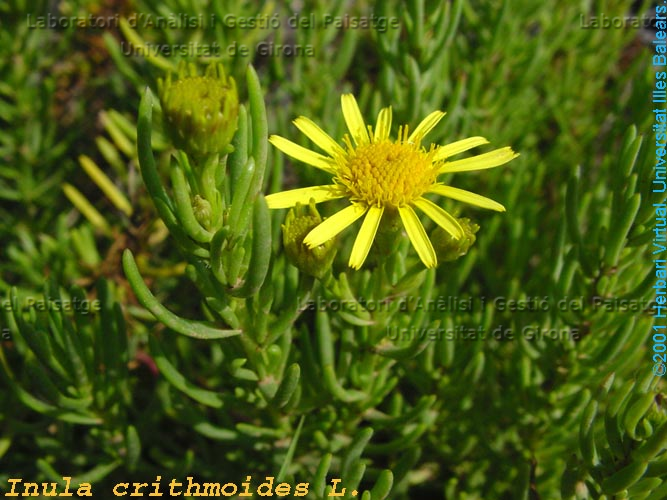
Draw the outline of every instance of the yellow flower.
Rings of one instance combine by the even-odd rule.
[[[392,120],[391,107],[382,109],[378,116],[375,128],[366,125],[353,94],[341,95],[342,112],[351,136],[344,135],[344,148],[307,117],[300,117],[293,121],[296,127],[325,152],[328,156],[309,150],[282,137],[273,135],[268,139],[273,145],[289,156],[333,175],[332,184],[295,189],[270,195],[265,198],[270,209],[287,208],[299,203],[307,205],[312,198],[317,203],[346,197],[352,204],[322,222],[308,233],[303,242],[310,248],[317,247],[335,236],[365,214],[363,223],[354,243],[348,265],[357,270],[363,265],[374,239],[383,214],[397,211],[411,242],[425,266],[431,269],[437,265],[436,252],[413,208],[420,210],[457,240],[464,236],[464,230],[454,217],[423,195],[437,194],[480,207],[500,211],[506,211],[502,205],[488,198],[438,182],[437,177],[442,174],[492,168],[506,163],[518,156],[509,146],[463,160],[447,161],[450,157],[489,142],[481,137],[473,137],[442,146],[431,145],[427,150],[421,144],[422,140],[437,124],[446,113],[437,110],[431,113],[409,134],[407,125],[399,127],[398,138],[393,142],[389,137]]]

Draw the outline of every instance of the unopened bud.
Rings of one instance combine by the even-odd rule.
[[[212,212],[211,204],[204,198],[197,194],[194,197],[192,201],[192,206],[195,217],[200,224],[205,227],[210,227]]]
[[[234,79],[225,75],[222,65],[211,63],[207,68],[204,76],[198,76],[194,64],[179,66],[178,80],[172,82],[172,74],[167,75],[166,80],[158,79],[158,90],[166,128],[175,146],[196,157],[200,157],[218,153],[225,154],[231,151],[230,143],[237,129],[238,123],[238,95]]]
[[[455,239],[447,232],[438,226],[431,234],[431,240],[437,256],[438,262],[444,262],[453,261],[466,254],[475,242],[476,238],[475,234],[479,231],[479,225],[472,222],[467,218],[460,218],[458,221],[464,231],[464,235],[459,239]]]
[[[297,204],[295,208],[290,210],[282,227],[284,248],[289,261],[306,274],[318,278],[322,278],[330,268],[336,253],[335,237],[312,249],[302,242],[307,234],[323,221],[315,206],[314,200],[310,201],[307,213],[303,213],[303,205]]]

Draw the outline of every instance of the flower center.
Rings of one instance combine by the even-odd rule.
[[[433,151],[426,152],[418,146],[406,143],[393,143],[389,141],[382,141],[359,146],[344,159],[339,161],[337,181],[349,194],[350,200],[371,205],[386,207],[402,207],[419,198],[436,181],[437,171],[432,162]]]

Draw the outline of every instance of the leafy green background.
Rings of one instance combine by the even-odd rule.
[[[664,387],[651,373],[651,333],[653,203],[665,201],[649,189],[653,166],[650,95],[654,79],[648,30],[585,27],[591,15],[623,18],[633,2],[416,1],[271,3],[131,0],[39,2],[11,0],[0,4],[0,285],[4,298],[0,318],[0,491],[12,476],[42,482],[73,475],[75,482],[92,482],[95,495],[104,495],[119,481],[152,481],[157,477],[241,483],[249,473],[257,485],[267,474],[311,485],[311,498],[323,497],[332,476],[369,498],[667,498],[667,435]],[[395,124],[415,124],[435,108],[448,114],[428,138],[438,145],[480,134],[497,147],[511,145],[522,156],[501,168],[452,177],[453,184],[504,203],[506,214],[479,211],[447,200],[444,207],[481,225],[469,254],[430,273],[393,272],[382,285],[376,266],[355,273],[345,268],[355,231],[342,234],[334,267],[336,286],[307,282],[285,259],[279,235],[285,211],[272,213],[273,263],[263,294],[234,303],[249,326],[260,327],[252,314],[268,310],[264,329],[289,332],[259,343],[263,354],[254,359],[228,339],[205,342],[178,335],[139,305],[121,263],[121,252],[129,247],[149,288],[166,308],[181,316],[231,327],[205,307],[201,272],[160,222],[139,174],[136,126],[140,95],[180,59],[126,55],[124,51],[136,40],[159,44],[217,43],[245,104],[252,92],[246,67],[252,63],[262,87],[269,131],[310,147],[290,121],[306,115],[337,139],[345,132],[338,96],[353,91],[369,123],[383,106],[392,105]],[[418,304],[453,297],[474,307],[413,307],[384,316],[328,310],[281,316],[291,293],[339,300],[346,281],[353,297],[379,300],[392,293]],[[263,192],[328,182],[327,176],[269,149]],[[481,328],[486,339],[399,341],[390,349],[379,328],[363,326],[368,316],[399,330]],[[382,16],[399,21],[397,30],[290,27],[286,20],[297,13],[303,16]],[[31,27],[29,16],[107,16],[114,20],[106,30],[75,26],[53,29]],[[130,212],[121,210],[82,167],[81,154],[94,160],[131,204]],[[216,25],[187,27],[137,25],[129,31],[117,20],[143,14],[142,20],[162,17],[218,19]],[[47,298],[100,300],[96,311],[40,311],[34,304]],[[278,14],[279,28],[231,28],[220,21],[226,17],[264,19]],[[168,158],[169,145],[157,124],[152,144],[159,158]],[[97,219],[65,193],[69,184],[102,215]],[[279,44],[314,52],[290,57],[274,47]],[[544,305],[531,311],[501,307],[506,302]],[[528,338],[525,331],[557,331],[556,337]],[[249,55],[227,55],[227,47],[248,46]],[[415,260],[405,241],[399,247],[400,258]],[[325,216],[341,207],[335,203],[320,206]],[[511,333],[502,338],[489,338],[498,329]],[[626,311],[616,299],[639,305]],[[277,401],[276,388],[287,393],[285,401]],[[558,307],[562,299],[581,307]],[[274,52],[261,55],[270,42]]]

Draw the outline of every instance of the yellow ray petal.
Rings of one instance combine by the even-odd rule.
[[[287,208],[292,207],[299,203],[307,205],[312,197],[316,203],[318,203],[343,197],[333,186],[326,185],[324,186],[315,186],[290,190],[277,193],[266,196],[267,207],[271,209]]]
[[[325,242],[334,237],[363,215],[367,211],[367,207],[359,204],[353,204],[338,212],[332,216],[326,219],[312,230],[308,234],[304,239],[304,243],[311,248],[315,247]]]
[[[499,203],[489,198],[473,193],[469,191],[440,184],[432,186],[428,191],[428,192],[437,194],[461,201],[473,205],[483,208],[494,210],[501,212],[505,212],[505,207]]]
[[[341,155],[345,154],[344,149],[332,138],[310,119],[302,116],[294,120],[293,122],[298,129],[302,132],[318,146],[332,156]]]
[[[374,132],[374,141],[377,142],[383,140],[387,140],[389,137],[392,121],[392,107],[388,107],[383,109],[379,112]]]
[[[438,169],[438,174],[486,169],[496,167],[506,163],[519,156],[509,147],[505,147],[483,154],[472,157],[452,162],[447,162]]]
[[[412,142],[416,143],[421,142],[422,138],[426,136],[437,124],[445,115],[445,113],[441,111],[434,111],[424,118],[414,131],[412,132],[408,138],[408,142]]]
[[[437,260],[434,249],[422,225],[414,211],[409,205],[404,207],[399,207],[399,213],[410,240],[422,261],[427,268],[432,268],[436,266]]]
[[[384,209],[384,207],[380,207],[372,206],[368,211],[353,246],[349,261],[349,266],[354,269],[359,269],[363,264],[373,243]]]
[[[443,209],[426,198],[419,198],[413,203],[416,206],[441,227],[456,239],[460,239],[464,234],[462,227],[456,219]]]
[[[341,104],[344,117],[346,123],[351,135],[357,145],[369,144],[369,138],[367,129],[356,100],[352,94],[343,94],[341,97]]]
[[[269,137],[269,142],[286,154],[293,158],[332,174],[335,173],[335,161],[322,155],[301,146],[280,136],[274,135]]]
[[[473,137],[457,141],[438,148],[433,158],[433,161],[439,161],[463,152],[468,151],[468,150],[481,145],[488,144],[488,140],[482,137]]]

